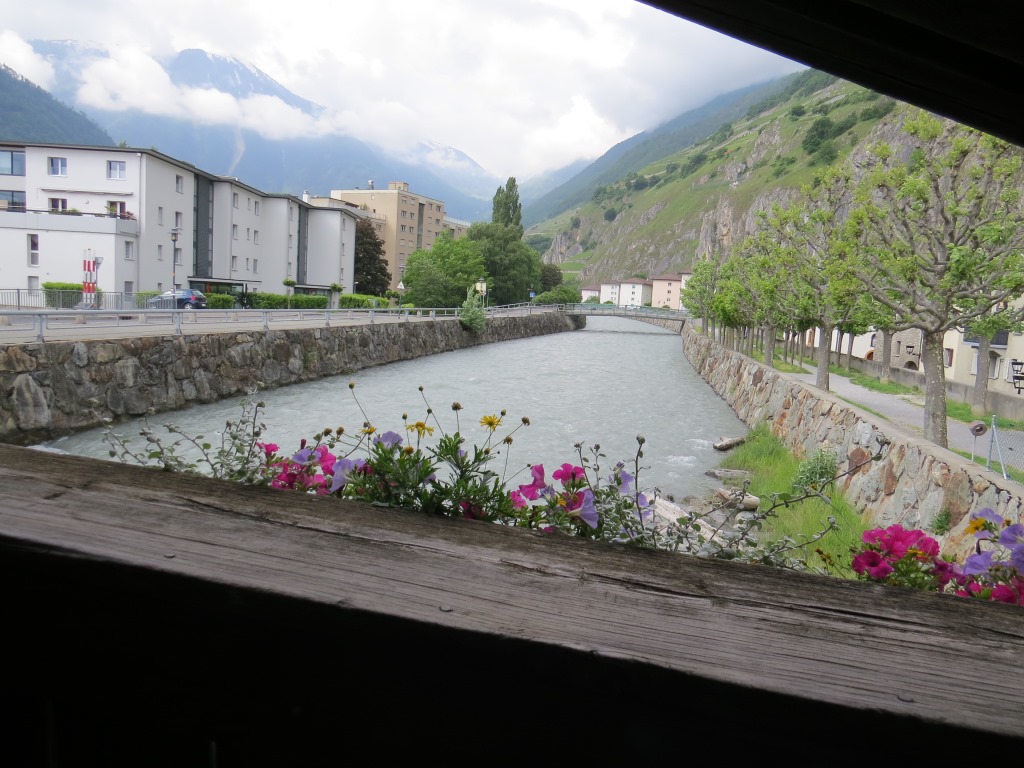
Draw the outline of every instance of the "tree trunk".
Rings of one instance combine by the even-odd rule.
[[[774,366],[774,351],[776,339],[776,330],[774,326],[767,326],[763,329],[764,337],[764,361],[766,366],[770,368]]]
[[[887,331],[880,331],[882,340],[881,351],[881,359],[879,362],[879,378],[882,383],[889,383],[891,379],[891,362],[892,340],[892,334]]]
[[[847,369],[852,369],[852,353],[855,337],[855,335],[851,333],[849,335],[847,347],[846,360],[846,365]]]
[[[817,363],[816,386],[825,391],[829,391],[829,367],[831,348],[832,333],[833,329],[830,325],[820,327],[821,333],[817,350]]]
[[[944,448],[948,447],[945,380],[943,360],[943,332],[927,331],[924,335],[924,348],[922,356],[925,379],[924,438]]]
[[[979,336],[979,343],[977,349],[978,359],[976,377],[971,400],[972,413],[977,416],[983,416],[986,412],[986,404],[991,360],[990,349],[991,339],[983,334]]]

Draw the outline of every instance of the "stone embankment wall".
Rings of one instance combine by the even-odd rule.
[[[948,511],[952,531],[942,538],[946,552],[966,554],[975,542],[964,530],[969,513],[989,506],[1006,518],[1019,522],[1024,504],[1024,488],[952,452],[876,418],[819,389],[809,387],[726,348],[688,327],[683,334],[684,352],[695,369],[751,428],[763,422],[798,456],[826,447],[838,452],[842,472],[880,453],[882,458],[868,463],[841,481],[844,498],[873,525],[886,526],[897,522],[908,528],[928,528],[942,511]]]
[[[552,312],[523,317],[490,318],[486,332],[477,336],[464,330],[456,319],[448,319],[327,328],[155,337],[133,337],[115,341],[55,342],[0,347],[0,441],[26,445],[102,424],[104,420],[176,409],[189,404],[211,402],[263,388],[271,388],[356,371],[364,368],[483,344],[584,328],[586,317],[571,317]]]

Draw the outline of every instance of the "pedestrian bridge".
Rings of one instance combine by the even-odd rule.
[[[681,332],[685,321],[691,317],[690,313],[685,310],[675,310],[645,306],[619,306],[608,304],[600,304],[592,303],[567,304],[558,306],[559,311],[566,314],[590,316],[600,316],[621,317],[639,320],[673,330]]]

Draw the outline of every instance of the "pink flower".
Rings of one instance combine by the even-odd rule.
[[[904,529],[900,524],[895,524],[885,529],[877,528],[866,531],[861,537],[864,542],[875,547],[885,556],[900,561],[911,549],[915,550],[915,556],[922,554],[932,558],[939,553],[939,547],[936,541],[919,530],[912,530]]]
[[[508,492],[514,508],[521,508],[527,506],[527,500],[519,490],[513,490]]]
[[[543,465],[533,465],[531,468],[532,482],[529,484],[520,485],[518,489],[519,494],[525,499],[532,500],[536,500],[541,492],[546,486],[544,479],[545,471]]]
[[[279,445],[272,443],[257,443],[257,446],[263,449],[267,458],[271,457],[272,455],[276,454],[279,449]]]
[[[854,571],[859,574],[866,574],[871,578],[882,581],[894,570],[890,563],[885,560],[880,553],[872,550],[868,550],[859,554],[854,557],[851,564]]]
[[[574,466],[565,462],[560,468],[554,472],[552,476],[554,480],[559,481],[565,486],[569,486],[575,480],[585,477],[585,472],[582,467]]]

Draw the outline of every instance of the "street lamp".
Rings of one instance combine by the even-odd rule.
[[[179,229],[174,227],[171,231],[172,247],[172,279],[171,290],[172,296],[175,296],[176,286],[176,245],[179,235]]]

